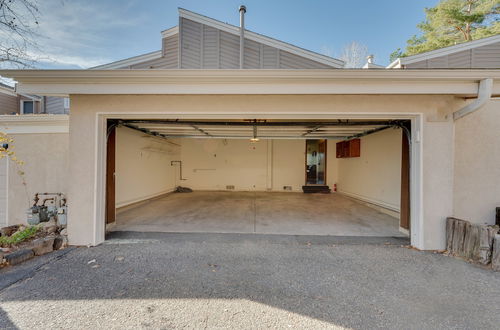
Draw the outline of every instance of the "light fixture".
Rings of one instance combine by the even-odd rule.
[[[255,124],[253,127],[253,137],[249,140],[253,143],[259,142],[259,138],[257,136],[257,127]]]

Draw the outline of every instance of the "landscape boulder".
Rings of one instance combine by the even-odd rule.
[[[16,251],[5,256],[6,262],[10,265],[15,265],[21,263],[34,257],[34,252],[30,249],[23,249]]]
[[[54,241],[55,237],[48,237],[44,238],[41,238],[33,241],[33,246],[32,250],[36,256],[40,256],[53,251]]]

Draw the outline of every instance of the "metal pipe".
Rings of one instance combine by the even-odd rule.
[[[173,164],[175,163],[179,163],[180,171],[180,179],[181,181],[185,180],[187,180],[183,178],[182,175],[182,161],[171,161],[171,166],[175,165]]]
[[[453,113],[453,119],[456,120],[478,110],[491,98],[493,86],[493,81],[491,78],[487,78],[480,81],[478,88],[478,92],[477,99],[471,103]]]
[[[244,23],[244,16],[246,12],[246,7],[242,4],[239,8],[240,20],[240,56],[239,65],[240,69],[243,69],[244,55],[244,32],[245,28]]]

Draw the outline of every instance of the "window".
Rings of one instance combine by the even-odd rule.
[[[21,103],[21,114],[33,114],[34,112],[34,101],[26,101],[22,100]]]
[[[70,107],[70,99],[68,98],[64,98],[64,109],[69,109]]]

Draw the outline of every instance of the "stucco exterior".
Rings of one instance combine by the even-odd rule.
[[[201,119],[216,116],[220,118],[328,118],[336,115],[342,117],[358,115],[364,117],[383,114],[389,118],[406,114],[423,115],[422,130],[416,127],[413,142],[415,148],[421,148],[424,156],[421,160],[423,189],[422,196],[422,243],[418,248],[429,249],[439,249],[444,247],[444,219],[453,212],[453,125],[453,120],[444,118],[446,114],[450,114],[465,102],[452,96],[426,95],[419,96],[411,95],[390,96],[362,95],[345,96],[341,95],[122,95],[71,95],[72,115],[70,119],[70,173],[72,180],[69,187],[69,196],[72,206],[69,216],[71,224],[68,228],[70,243],[79,245],[98,244],[104,239],[104,233],[96,230],[94,222],[102,196],[96,196],[102,177],[98,177],[96,158],[102,151],[97,150],[100,142],[96,140],[99,129],[98,114],[119,118],[129,115],[134,117],[195,118]]]
[[[495,208],[500,206],[500,103],[500,99],[490,100],[482,109],[456,121],[454,133],[455,139],[454,145],[455,153],[453,194],[454,198],[454,216],[476,223],[495,224]]]

